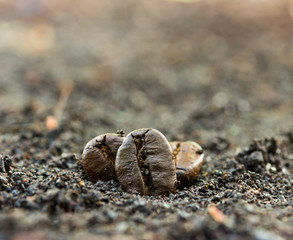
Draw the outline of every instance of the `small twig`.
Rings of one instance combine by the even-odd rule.
[[[59,122],[62,120],[62,116],[68,100],[70,95],[74,89],[74,85],[73,81],[69,80],[65,80],[67,81],[62,81],[59,86],[60,91],[60,95],[59,100],[56,106],[55,111],[55,116],[58,122]]]
[[[74,84],[71,80],[68,80],[61,82],[59,86],[60,91],[60,95],[58,103],[56,105],[54,113],[54,116],[47,116],[46,121],[46,125],[48,130],[52,130],[57,129],[62,121],[62,118],[64,110],[68,101],[69,97],[71,93],[74,89]]]

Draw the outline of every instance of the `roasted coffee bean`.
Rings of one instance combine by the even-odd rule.
[[[134,131],[128,134],[118,150],[115,166],[117,177],[123,190],[144,195],[164,195],[176,192],[176,176],[175,165],[170,145],[163,134],[154,129],[143,128]]]
[[[87,143],[83,151],[82,158],[83,167],[87,176],[89,177],[92,182],[96,182],[98,180],[106,181],[111,180],[116,178],[115,167],[115,160],[118,149],[122,143],[124,138],[117,134],[104,134],[94,138]]]
[[[200,145],[194,142],[188,141],[190,142],[169,142],[173,151],[173,155],[175,160],[176,172],[178,183],[178,185],[182,185],[187,184],[194,180],[200,171],[201,168],[203,164],[204,154],[203,150]]]

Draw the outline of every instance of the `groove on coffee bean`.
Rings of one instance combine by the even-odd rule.
[[[93,146],[101,150],[104,157],[109,160],[113,167],[114,165],[115,167],[115,157],[110,148],[107,146],[106,141],[106,135],[105,135],[102,140],[103,141],[97,141],[96,139],[97,143],[97,144]]]
[[[146,159],[147,155],[145,147],[145,140],[144,140],[146,133],[151,129],[149,129],[145,131],[145,133],[141,136],[135,136],[131,135],[136,146],[137,154],[137,160],[139,168],[143,178],[144,184],[146,188],[146,191],[147,195],[152,195],[153,191],[154,191],[153,186],[150,168],[148,160]]]

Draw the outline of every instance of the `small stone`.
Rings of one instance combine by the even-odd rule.
[[[251,153],[249,157],[249,160],[253,160],[259,162],[263,162],[264,160],[262,152],[258,151]]]
[[[0,184],[6,184],[8,182],[6,178],[0,175]]]
[[[126,222],[122,222],[118,224],[117,223],[116,230],[118,233],[126,233],[130,231],[130,227],[128,223]]]
[[[267,230],[262,229],[258,229],[253,232],[253,234],[256,240],[284,240],[284,238],[275,234],[275,233],[267,231]]]
[[[0,172],[5,172],[5,168],[4,163],[2,156],[0,156]]]
[[[187,220],[189,218],[190,214],[184,211],[179,210],[178,212],[178,216],[180,220]]]

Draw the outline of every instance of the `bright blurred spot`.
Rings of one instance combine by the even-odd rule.
[[[46,126],[47,130],[51,131],[57,129],[59,126],[59,124],[57,120],[54,116],[52,116],[50,115],[46,117]]]
[[[53,28],[47,24],[41,23],[35,24],[31,26],[24,26],[20,24],[11,23],[7,22],[0,22],[1,33],[0,40],[0,50],[10,49],[31,54],[41,54],[48,51],[54,46],[55,38],[55,33]]]

